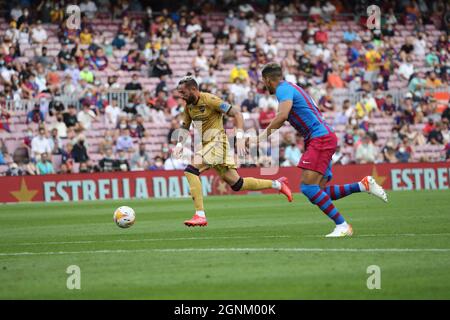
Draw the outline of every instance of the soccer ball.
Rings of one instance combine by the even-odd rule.
[[[117,225],[118,226],[122,228],[127,228],[131,226],[135,223],[135,213],[133,209],[127,206],[121,206],[115,210],[113,218],[114,221]]]

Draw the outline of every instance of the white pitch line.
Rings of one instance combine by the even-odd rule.
[[[226,239],[237,239],[276,238],[291,238],[287,235],[270,235],[268,236],[230,236],[208,237],[195,237],[173,238],[155,238],[133,239],[121,239],[99,240],[89,240],[73,241],[51,242],[39,242],[17,243],[1,243],[0,245],[8,246],[15,245],[20,245],[24,246],[31,245],[52,245],[75,244],[82,244],[99,243],[122,242],[133,242],[172,241],[197,240],[203,240]]]
[[[443,233],[425,234],[427,233],[422,234],[418,233],[419,234],[413,233],[406,233],[402,234],[354,234],[354,237],[418,237],[422,236],[426,237],[431,236],[450,236],[450,233]],[[318,237],[323,238],[323,235],[305,235],[305,237]]]
[[[245,239],[268,238],[297,238],[297,236],[294,237],[286,235],[270,235],[266,236],[230,236],[208,237],[194,237],[172,238],[155,238],[133,239],[121,239],[99,240],[64,241],[58,242],[36,242],[14,243],[0,243],[0,246],[20,246],[43,245],[53,245],[76,244],[106,243],[113,243],[118,242],[122,243],[131,242],[143,242],[174,241],[197,240],[231,239]],[[421,234],[406,233],[404,234],[358,234],[354,236],[355,238],[364,237],[407,237],[450,236],[450,233]],[[298,238],[306,237],[321,238],[325,237],[322,235],[298,235]]]
[[[120,249],[116,250],[98,250],[76,251],[65,251],[43,252],[22,252],[0,253],[0,256],[21,256],[44,255],[96,254],[100,254],[104,253],[108,254],[123,253],[149,253],[153,252],[166,253],[202,252],[281,252],[352,252],[356,253],[365,252],[374,253],[379,252],[384,253],[415,252],[422,252],[445,253],[450,252],[450,248],[170,248],[168,249],[146,249],[124,250]]]

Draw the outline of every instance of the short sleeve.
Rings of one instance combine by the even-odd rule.
[[[208,105],[211,107],[216,111],[223,113],[228,113],[232,106],[228,103],[224,101],[218,97],[214,95],[210,95],[208,99]]]
[[[291,100],[292,102],[294,93],[293,92],[294,89],[293,88],[289,86],[284,85],[277,88],[276,92],[276,96],[279,102],[282,102],[290,100]]]

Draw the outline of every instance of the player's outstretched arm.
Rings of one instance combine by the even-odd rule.
[[[272,133],[280,128],[288,118],[290,112],[292,107],[292,100],[285,100],[279,104],[279,107],[278,112],[275,117],[264,131],[259,137],[259,141],[267,140]]]
[[[173,156],[178,159],[182,157],[183,153],[183,147],[189,135],[189,131],[191,124],[192,120],[189,115],[186,108],[182,116],[182,121],[180,129],[176,130],[177,137],[177,143],[175,147],[172,152]]]
[[[244,127],[244,121],[243,116],[240,110],[234,106],[231,106],[231,107],[227,113],[227,115],[234,118],[235,120],[236,131],[243,131]]]
[[[235,119],[236,135],[236,145],[237,151],[239,156],[244,156],[246,153],[245,141],[243,133],[244,127],[244,121],[243,116],[240,110],[234,106],[233,106],[228,110],[227,114]]]

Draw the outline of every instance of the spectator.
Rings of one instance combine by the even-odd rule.
[[[82,80],[86,81],[88,84],[92,84],[94,83],[94,79],[95,77],[93,73],[90,69],[89,65],[84,65],[82,70],[79,73],[79,79]]]
[[[125,150],[119,150],[118,153],[118,157],[116,161],[116,164],[119,171],[124,171],[122,172],[130,171],[130,166],[126,155]]]
[[[135,39],[136,44],[137,42],[138,50],[143,51],[145,50],[147,45],[150,41],[150,37],[148,35],[145,31],[141,31]]]
[[[45,153],[50,154],[52,150],[51,145],[47,137],[46,136],[46,132],[44,127],[40,127],[38,132],[39,132],[38,136],[34,137],[31,142],[31,147],[32,157],[35,158],[39,158],[41,154]]]
[[[433,71],[431,71],[428,76],[426,80],[426,87],[432,89],[442,86],[442,83],[440,79],[438,78],[437,77],[435,72]]]
[[[450,159],[450,142],[448,143],[447,143],[444,149],[445,153],[445,158],[448,163]]]
[[[22,169],[16,164],[18,163],[12,162],[9,166],[8,170],[6,172],[6,176],[22,176],[24,173]]]
[[[131,49],[126,56],[123,57],[122,60],[120,69],[126,71],[140,71],[140,52],[133,49]]]
[[[367,131],[366,132],[367,136],[369,136],[371,140],[374,144],[378,141],[378,136],[376,132],[375,127],[373,123],[368,123]]]
[[[55,172],[52,162],[48,159],[48,154],[43,152],[39,160],[36,165],[37,173],[39,175],[41,175],[54,174]]]
[[[92,19],[94,18],[98,10],[96,5],[94,1],[90,0],[82,0],[79,6],[80,7],[80,11],[85,14],[87,18]]]
[[[80,79],[80,70],[76,62],[75,58],[72,58],[64,71],[65,76],[66,75],[69,75],[74,85],[77,85]]]
[[[412,62],[412,60],[410,56],[407,56],[405,60],[401,63],[398,69],[398,73],[400,77],[404,80],[409,80],[411,76],[414,72],[414,66]]]
[[[358,101],[355,108],[358,118],[360,119],[364,118],[366,116],[370,116],[373,111],[377,110],[377,105],[375,99],[371,96],[370,96],[365,93],[363,93],[362,98],[359,102]]]
[[[144,143],[140,143],[139,146],[139,150],[132,156],[131,161],[131,170],[134,171],[142,171],[149,167],[150,162],[151,158],[150,154],[146,151],[146,146]]]
[[[191,38],[190,42],[188,46],[188,50],[197,50],[203,46],[204,45],[204,41],[201,31],[195,31]]]
[[[2,106],[0,106],[0,131],[3,130],[4,130],[7,132],[11,132],[10,129],[9,120],[11,116],[11,112]]]
[[[137,108],[138,104],[136,100],[135,96],[130,95],[129,97],[129,101],[125,106],[123,109],[123,111],[129,118],[133,117],[137,115]]]
[[[295,139],[291,139],[290,143],[289,144],[285,149],[285,158],[288,165],[289,166],[297,166],[300,160],[301,156],[301,151],[298,145],[299,141],[295,141]]]
[[[429,116],[428,121],[425,125],[423,129],[423,133],[426,137],[427,136],[431,133],[431,131],[435,130],[436,126],[435,126],[433,118],[430,117]]]
[[[60,166],[58,173],[59,174],[70,174],[71,172],[71,171],[68,166],[68,165],[64,163],[63,162]]]
[[[239,63],[235,65],[231,71],[230,78],[230,82],[233,83],[234,83],[237,78],[238,80],[238,78],[243,80],[246,81],[250,78],[249,77],[247,70],[243,67],[243,65]]]
[[[6,146],[2,138],[0,138],[0,165],[4,165],[8,162],[10,157]]]
[[[377,158],[378,152],[376,147],[372,142],[369,136],[366,135],[362,137],[362,142],[356,149],[355,158],[357,163],[363,164],[368,163],[374,163]]]
[[[249,91],[248,94],[247,98],[242,102],[241,107],[241,111],[244,112],[248,112],[250,113],[254,111],[258,106],[256,99],[255,93],[253,91]]]
[[[48,56],[48,51],[47,47],[43,46],[41,50],[41,54],[35,56],[34,60],[36,64],[40,64],[44,66],[46,69],[50,67],[54,62],[54,58],[50,56]]]
[[[375,48],[373,44],[368,44],[367,46],[366,44],[367,51],[365,54],[366,66],[366,70],[364,76],[364,80],[369,82],[372,83],[376,81],[379,72],[379,68],[381,60],[381,55]]]
[[[94,55],[90,57],[89,62],[90,68],[94,70],[102,71],[106,69],[108,66],[109,61],[105,54],[104,50],[101,48],[97,48]]]
[[[260,111],[259,120],[260,128],[264,130],[275,117],[276,115],[275,109],[272,105],[268,105],[267,108],[263,109]]]
[[[436,125],[429,133],[427,142],[430,143],[434,145],[439,144],[444,144],[444,138],[442,134],[442,130],[444,127],[443,123],[441,122],[440,122],[436,124]]]
[[[157,156],[154,158],[154,162],[153,164],[149,166],[149,170],[155,171],[156,170],[164,170],[164,161],[162,157],[161,156]]]
[[[168,63],[166,62],[164,57],[163,56],[159,56],[157,60],[155,62],[151,71],[151,77],[160,77],[164,75],[172,75],[172,71]]]
[[[108,104],[105,109],[105,123],[107,127],[111,128],[115,128],[117,125],[121,111],[120,106],[119,108],[117,98],[114,97],[111,101],[111,104]]]
[[[73,128],[71,127],[78,129],[79,127],[76,109],[74,105],[69,105],[68,107],[68,111],[64,113],[63,114],[63,120],[67,128]]]
[[[441,133],[443,137],[444,144],[447,144],[449,141],[450,143],[450,129],[449,120],[445,118],[442,118],[441,127]]]
[[[43,27],[40,20],[38,20],[35,26],[31,30],[31,38],[34,43],[41,44],[47,42],[48,38],[47,32],[46,31]]]
[[[107,149],[112,148],[115,144],[114,139],[115,141],[115,131],[111,130],[106,130],[103,138],[100,142],[98,146],[98,152],[104,154],[105,154]]]
[[[84,26],[80,34],[80,44],[83,45],[91,45],[93,38],[93,36],[91,32],[88,28],[87,26]]]
[[[35,123],[42,123],[44,120],[44,114],[40,109],[40,105],[36,103],[32,111],[28,112],[27,117],[26,123],[28,124],[32,122]]]
[[[133,152],[134,148],[134,145],[133,140],[130,136],[129,131],[127,128],[120,130],[120,135],[117,139],[116,146],[116,150],[119,151]]]
[[[125,89],[125,90],[130,91],[135,91],[142,90],[142,85],[139,83],[138,76],[137,74],[133,74],[132,79],[132,81],[126,84]]]
[[[63,42],[60,50],[57,56],[59,65],[61,70],[65,70],[71,63],[72,59],[74,56],[75,50],[71,50],[68,48],[68,44],[67,42]]]
[[[328,41],[328,34],[323,24],[319,24],[319,29],[315,32],[314,36],[314,40],[316,44],[326,44]]]
[[[194,69],[198,69],[201,71],[207,71],[209,70],[209,66],[207,57],[204,55],[204,51],[201,49],[197,49],[197,53],[196,57],[194,57],[192,64],[192,65]]]
[[[392,140],[388,140],[385,147],[384,147],[382,151],[384,160],[384,162],[391,163],[396,163],[398,162],[398,158],[396,156],[396,151],[394,147],[394,144]]]
[[[83,109],[78,113],[77,118],[78,122],[81,126],[81,128],[85,130],[89,130],[92,126],[92,122],[96,120],[96,115],[94,111],[91,108],[89,104],[85,103],[84,105],[83,103]]]
[[[318,22],[321,17],[323,12],[320,4],[320,1],[315,1],[314,5],[311,6],[309,10],[309,17],[313,20]]]
[[[11,6],[12,10],[11,8],[10,14],[10,18],[15,21],[18,21],[19,19],[23,14],[23,12],[19,2],[14,2]]]
[[[331,1],[326,1],[324,5],[321,7],[323,19],[328,22],[329,21],[333,18],[335,13],[336,13],[336,8]]]
[[[170,156],[164,161],[163,168],[165,170],[183,170],[184,167],[185,169],[188,163],[183,159],[175,158],[171,156]]]
[[[139,115],[137,115],[136,118],[132,119],[129,125],[130,135],[133,138],[143,138],[145,134],[145,128],[143,124],[143,117]]]
[[[407,147],[402,143],[401,142],[395,154],[396,159],[397,157],[398,162],[404,163],[409,162],[409,160],[411,156],[411,148]]]
[[[400,54],[404,53],[405,54],[409,56],[414,50],[414,46],[413,41],[414,43],[414,37],[407,37],[405,43],[401,46],[400,50]]]
[[[106,172],[111,172],[115,171],[118,166],[116,160],[114,159],[113,152],[112,148],[108,148],[105,150],[105,154],[104,156],[99,162],[99,166],[101,171]]]
[[[394,103],[393,100],[393,96],[390,94],[388,94],[384,103],[382,104],[381,109],[385,116],[391,116],[396,112],[398,108],[397,107]]]
[[[51,150],[51,154],[61,154],[62,152],[62,142],[60,138],[58,136],[58,130],[55,128],[51,130],[51,135],[49,139],[48,138]]]
[[[270,95],[268,91],[266,90],[263,96],[259,98],[258,105],[259,109],[261,110],[265,110],[269,108],[273,108],[274,110],[278,107],[278,103],[276,99],[271,95]]]
[[[252,18],[247,25],[244,30],[243,37],[244,42],[246,43],[253,40],[256,40],[257,31],[257,27],[254,20]]]
[[[276,20],[277,18],[275,12],[275,7],[272,3],[269,7],[269,13],[268,11],[265,15],[265,20],[271,29],[275,29],[276,24]]]
[[[350,100],[346,99],[343,103],[342,110],[338,111],[334,119],[334,125],[346,125],[348,122],[351,115],[350,111],[349,113],[350,107]]]
[[[271,60],[276,59],[278,55],[278,46],[275,40],[273,40],[272,36],[268,36],[262,48],[262,49],[264,53],[270,61]]]
[[[85,162],[80,162],[79,171],[79,173],[90,173],[90,169],[88,165],[87,161],[83,161]]]
[[[21,168],[24,173],[24,175],[38,175],[36,167],[32,161],[27,160],[27,161],[24,162]]]
[[[331,71],[327,76],[327,84],[332,88],[344,88],[345,86],[345,84],[342,78],[341,79],[340,71],[341,71],[336,63],[334,63]]]
[[[80,135],[73,146],[73,148],[71,152],[72,157],[75,162],[80,163],[86,162],[89,158],[87,151],[87,149],[85,143],[85,137],[82,135]]]
[[[250,91],[250,87],[246,86],[242,78],[236,78],[234,82],[230,87],[230,93],[232,94],[233,100],[233,104],[238,106],[242,104],[243,101],[247,98],[248,94]]]

